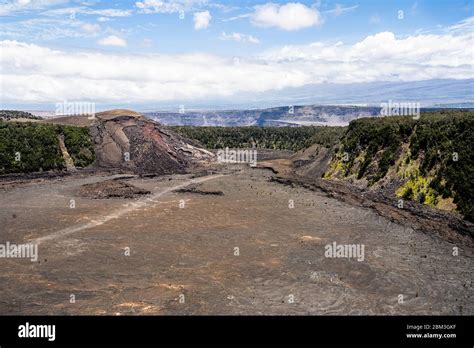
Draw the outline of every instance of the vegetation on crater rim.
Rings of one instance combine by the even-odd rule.
[[[351,122],[336,152],[328,170],[325,174],[325,178],[343,177],[358,180],[367,180],[369,187],[381,181],[401,179],[402,184],[395,193],[400,197],[436,206],[451,198],[457,209],[467,220],[474,221],[473,197],[474,193],[474,148],[474,112],[457,110],[441,110],[436,112],[424,113],[419,120],[408,117],[365,118]]]
[[[38,116],[36,116],[28,112],[13,110],[0,110],[0,119],[11,120],[20,119],[24,119],[41,120],[42,118]]]
[[[344,132],[345,128],[341,127],[317,126],[291,127],[259,127],[255,126],[247,127],[206,127],[184,126],[169,127],[184,136],[198,141],[204,146],[210,149],[235,148],[250,148],[298,151],[314,144],[330,147],[337,143]]]
[[[65,164],[58,141],[58,135],[63,134],[68,152],[73,160],[76,167],[86,167],[94,162],[95,156],[92,142],[88,128],[54,125],[49,124],[5,122],[0,120],[0,174],[16,173],[21,172],[27,173],[31,172],[53,170],[60,170],[65,168]]]

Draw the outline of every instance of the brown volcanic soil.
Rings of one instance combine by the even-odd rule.
[[[319,314],[474,314],[472,279],[474,275],[473,247],[460,240],[453,242],[434,234],[416,232],[408,222],[394,223],[370,208],[333,198],[317,189],[271,182],[271,171],[232,166],[215,168],[220,174],[180,175],[153,177],[133,177],[107,173],[85,174],[81,172],[61,177],[46,178],[33,184],[23,181],[13,184],[11,178],[5,186],[0,183],[0,243],[39,242],[39,263],[23,259],[0,259],[0,314]],[[100,200],[82,197],[78,193],[82,186],[115,179],[152,193],[140,198],[121,198]],[[354,259],[325,257],[325,244],[365,244],[365,259],[361,263]],[[196,184],[201,191],[222,191],[225,195],[203,195],[176,191]],[[453,247],[459,248],[459,256],[453,256]],[[76,208],[69,208],[71,199],[75,200]],[[289,200],[294,200],[294,209],[289,209]],[[75,303],[69,302],[72,294],[77,298]],[[400,293],[405,301],[398,303]]]
[[[150,194],[151,192],[134,186],[120,180],[108,180],[100,182],[91,184],[86,184],[80,187],[78,194],[83,197],[96,199],[111,198],[134,198],[143,195]]]

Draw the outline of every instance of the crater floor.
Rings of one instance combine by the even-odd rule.
[[[165,314],[315,314],[474,314],[472,279],[474,275],[473,251],[471,247],[453,244],[437,237],[412,230],[409,226],[394,224],[369,209],[351,205],[326,196],[321,192],[269,182],[271,171],[237,167],[220,173],[196,178],[189,174],[150,178],[127,177],[120,180],[152,193],[134,198],[93,199],[78,195],[82,185],[121,177],[108,174],[85,175],[80,173],[56,179],[24,181],[0,185],[0,243],[38,243],[39,258],[37,263],[26,259],[0,258],[0,314],[90,314],[94,315]],[[364,245],[364,259],[325,257],[325,246],[331,243]],[[223,195],[200,195],[199,191],[222,191]],[[197,192],[181,190],[191,184],[200,188]],[[460,254],[452,255],[456,246]]]

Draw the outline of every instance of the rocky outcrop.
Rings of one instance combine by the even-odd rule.
[[[140,174],[163,174],[184,173],[189,167],[197,164],[201,161],[206,161],[213,158],[214,154],[197,146],[191,141],[171,131],[157,122],[150,120],[135,112],[128,110],[113,110],[96,114],[95,120],[91,126],[91,131],[97,158],[97,166],[105,168],[118,168],[131,171]]]

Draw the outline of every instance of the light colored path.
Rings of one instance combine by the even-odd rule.
[[[149,197],[130,204],[129,206],[116,210],[104,216],[100,216],[88,223],[75,225],[52,233],[42,237],[34,239],[30,242],[40,245],[38,244],[53,240],[98,226],[102,225],[113,219],[116,219],[133,211],[147,206],[151,202],[153,202],[167,194],[174,191],[185,187],[191,184],[197,184],[224,176],[222,173],[217,175],[211,175],[188,180],[183,183],[165,189],[156,193]]]

